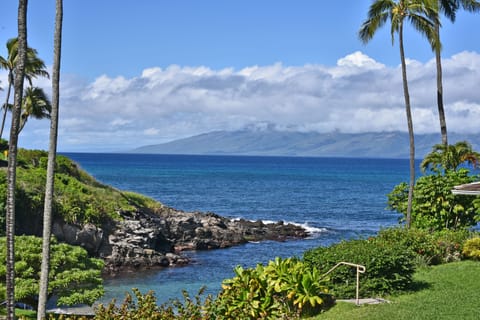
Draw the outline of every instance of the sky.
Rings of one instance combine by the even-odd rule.
[[[247,127],[262,130],[266,127],[289,131],[360,132],[407,131],[398,43],[392,41],[388,25],[379,30],[370,43],[364,44],[358,39],[358,30],[365,19],[372,0],[321,1],[317,0],[178,0],[174,1],[158,0],[126,1],[122,0],[65,0],[61,69],[60,116],[58,150],[62,152],[107,152],[126,151],[141,146],[166,142],[216,130],[239,130]],[[480,15],[459,11],[454,24],[444,19],[441,33],[445,103],[448,131],[462,133],[477,133],[480,116],[480,42],[476,34],[480,27]],[[407,26],[405,33],[405,48],[415,133],[438,133],[440,129],[436,107],[436,80],[435,61],[427,41]],[[52,63],[55,0],[30,0],[28,10],[28,43],[45,62],[50,72]],[[49,121],[31,119],[21,133],[19,143],[22,148],[48,149]],[[5,42],[17,34],[17,1],[5,1],[0,12],[0,55],[6,57]],[[50,94],[51,86],[49,79],[37,79],[33,82]],[[0,72],[0,87],[6,89],[6,71]],[[0,92],[0,102],[5,100],[5,90]]]

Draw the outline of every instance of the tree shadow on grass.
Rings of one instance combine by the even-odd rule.
[[[431,284],[425,281],[421,281],[415,280],[416,281],[412,281],[412,282],[408,287],[406,291],[409,292],[416,292],[431,288]]]

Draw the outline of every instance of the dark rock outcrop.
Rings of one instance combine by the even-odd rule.
[[[143,268],[150,268],[174,266],[188,264],[188,259],[180,254],[185,250],[204,250],[224,248],[252,241],[259,241],[268,240],[281,241],[297,238],[304,238],[308,236],[306,230],[299,226],[291,224],[286,224],[281,221],[276,223],[265,223],[261,221],[249,221],[241,219],[230,219],[213,213],[185,212],[166,207],[162,207],[157,213],[140,210],[133,212],[119,212],[122,219],[105,223],[100,228],[90,224],[78,226],[55,221],[53,228],[53,234],[61,241],[84,247],[91,255],[103,258],[105,262],[105,272],[112,274],[121,271]]]

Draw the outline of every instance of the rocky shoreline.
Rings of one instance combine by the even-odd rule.
[[[84,247],[90,255],[101,258],[105,261],[104,273],[109,276],[121,272],[149,268],[170,267],[188,264],[190,259],[182,255],[182,251],[191,250],[205,250],[225,248],[245,243],[251,241],[262,241],[267,240],[280,241],[305,238],[309,235],[305,229],[297,225],[285,223],[281,221],[274,223],[254,222],[241,219],[230,219],[213,213],[185,212],[164,206],[154,212],[146,210],[126,211],[118,212],[123,219],[103,223],[101,227],[91,224],[87,224],[82,226],[67,224],[61,221],[55,221],[52,230],[54,235],[61,241]]]

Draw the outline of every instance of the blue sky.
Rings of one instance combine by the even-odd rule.
[[[356,34],[368,11],[371,0],[327,1],[218,0],[174,1],[153,0],[131,1],[94,0],[68,1],[64,3],[64,37],[62,55],[62,86],[59,149],[65,151],[125,150],[141,144],[159,143],[212,130],[234,130],[248,125],[268,122],[276,125],[279,130],[347,131],[351,132],[405,130],[403,111],[398,46],[392,46],[388,26],[381,30],[369,44],[363,45]],[[480,15],[460,12],[454,25],[444,20],[442,32],[447,111],[453,131],[471,131],[476,127],[472,119],[480,114],[480,97],[475,93],[479,77],[480,45],[475,30],[480,30]],[[423,37],[407,29],[405,45],[413,84],[412,101],[417,121],[417,132],[437,132],[434,106],[434,74],[431,51]],[[41,1],[30,0],[28,16],[29,45],[37,49],[41,58],[51,66],[55,0]],[[31,120],[19,142],[27,147],[46,148],[48,137],[48,122]],[[16,34],[16,0],[2,4],[0,15],[0,44]],[[49,90],[48,80],[39,80],[37,84]],[[1,87],[5,85],[5,74],[0,72]],[[0,56],[6,55],[5,46],[0,45]]]

